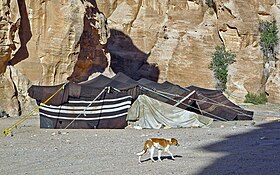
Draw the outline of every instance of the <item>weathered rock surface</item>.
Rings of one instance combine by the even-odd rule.
[[[78,43],[80,47],[80,50],[78,55],[78,59],[75,65],[73,72],[68,80],[76,82],[79,82],[87,80],[89,76],[93,73],[100,72],[104,72],[109,65],[109,61],[106,56],[108,54],[107,41],[110,35],[110,31],[107,24],[107,20],[103,13],[99,11],[95,1],[84,1],[85,13],[83,19],[83,31],[81,35],[80,39]]]
[[[279,93],[280,89],[279,74],[279,66],[272,67],[267,83],[263,80],[264,72],[264,62],[262,52],[260,51],[258,25],[260,20],[267,20],[276,19],[280,29],[280,0],[243,1],[225,0],[226,1],[216,0],[213,7],[208,7],[203,0],[188,0],[184,1],[174,0],[106,0],[102,1],[88,0],[27,0],[23,1],[11,0],[2,0],[0,4],[0,48],[1,98],[6,102],[0,105],[1,108],[10,108],[19,111],[25,99],[19,98],[19,94],[29,86],[15,83],[17,81],[29,81],[33,84],[48,85],[55,85],[64,82],[68,79],[77,82],[85,80],[96,72],[105,72],[109,75],[121,71],[136,79],[144,77],[160,82],[169,81],[184,86],[195,85],[207,88],[215,88],[215,80],[212,72],[208,67],[211,61],[211,57],[217,45],[225,44],[226,48],[236,54],[236,62],[230,66],[227,87],[227,92],[231,95],[236,97],[242,101],[248,92],[257,93],[267,90],[269,101],[275,103],[280,103]],[[14,67],[18,80],[10,76],[10,68],[6,69],[8,64]],[[275,65],[280,65],[276,61]]]
[[[17,27],[17,25],[12,23],[10,17],[9,1],[5,0],[4,0],[0,2],[0,73],[4,73],[6,69],[8,62],[10,59],[13,48],[14,50],[13,43],[14,33],[13,29]]]
[[[11,116],[18,116],[23,114],[27,111],[31,111],[33,108],[35,104],[35,102],[31,100],[29,96],[28,95],[27,90],[32,84],[28,78],[26,77],[19,71],[12,66],[8,66],[4,75],[0,76],[0,90],[1,88],[0,95],[1,99],[0,108],[0,112],[4,111],[10,115]]]
[[[106,23],[106,17],[98,9],[95,1],[91,0],[57,1],[36,1],[32,0],[20,1],[3,1],[1,5],[1,14],[3,14],[0,31],[2,38],[1,43],[5,44],[2,48],[0,70],[3,78],[2,97],[8,102],[0,105],[2,109],[10,109],[15,111],[28,110],[27,108],[21,108],[21,103],[31,99],[24,99],[20,98],[22,91],[26,92],[27,87],[16,83],[15,77],[9,76],[6,70],[7,64],[14,66],[17,71],[22,72],[23,76],[16,77],[21,81],[27,77],[33,84],[48,85],[55,85],[66,81],[66,79],[77,82],[85,80],[94,72],[103,72],[106,70],[108,74],[112,73],[109,68],[110,62],[110,55],[107,48],[107,40],[109,36],[109,30]],[[16,85],[13,88],[12,84]],[[15,95],[8,95],[10,93]]]
[[[275,68],[272,73],[268,79],[267,83],[266,84],[266,91],[269,95],[268,98],[271,103],[279,103],[280,95],[280,90],[279,86],[280,82],[280,63],[278,62]]]
[[[226,48],[236,54],[236,62],[229,67],[229,74],[227,86],[227,93],[242,102],[248,92],[255,93],[259,93],[270,88],[270,84],[264,81],[264,62],[262,53],[260,49],[258,25],[260,20],[271,20],[275,18],[279,27],[279,1],[269,0],[256,1],[252,0],[246,1],[235,1],[231,0],[223,1],[218,0],[214,2],[214,7],[210,8],[202,1],[158,1],[154,0],[150,1],[145,0],[141,1],[136,1],[124,0],[122,1],[104,2],[100,4],[100,8],[108,17],[110,28],[121,31],[131,38],[135,46],[145,53],[150,54],[147,59],[149,64],[155,63],[159,70],[158,81],[162,82],[167,80],[184,86],[191,85],[196,85],[208,88],[215,88],[215,80],[212,72],[208,69],[215,46],[225,44]],[[269,102],[272,96],[278,95],[270,91]],[[277,83],[272,87],[279,89]],[[271,76],[275,77],[274,73],[270,72]],[[127,13],[120,13],[123,11],[127,11]]]

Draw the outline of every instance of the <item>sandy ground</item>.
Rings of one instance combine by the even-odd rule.
[[[249,106],[245,107],[255,111],[254,121],[214,122],[210,128],[184,128],[180,129],[140,130],[131,129],[115,130],[61,130],[39,129],[39,120],[38,116],[33,116],[21,124],[18,128],[14,129],[14,136],[1,137],[0,144],[0,174],[5,175],[28,174],[34,175],[45,174],[51,175],[55,174],[84,174],[88,175],[92,174],[119,175],[142,174],[152,174],[213,175],[280,175],[280,106],[274,105],[265,105],[263,106]],[[171,152],[175,155],[175,161],[171,160],[167,154],[163,154],[164,162],[150,162],[148,153],[142,157],[143,163],[138,165],[138,157],[134,154],[142,150],[143,142],[150,137],[160,137],[167,138],[174,137],[179,140],[180,146],[171,148]],[[0,118],[0,128],[2,131],[16,122],[18,118]]]

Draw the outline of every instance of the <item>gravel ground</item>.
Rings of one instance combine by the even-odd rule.
[[[267,105],[265,106],[248,106],[246,107],[255,111],[254,121],[214,122],[210,128],[193,128],[171,129],[147,130],[149,129],[137,130],[131,128],[120,130],[65,130],[39,129],[39,120],[38,116],[33,116],[27,120],[14,130],[14,136],[1,137],[0,154],[0,175],[35,174],[46,174],[50,175],[55,174],[84,174],[89,175],[93,174],[118,175],[143,174],[153,174],[212,175],[280,175],[280,106],[274,105]],[[164,162],[158,162],[152,163],[149,159],[148,153],[142,157],[143,163],[138,165],[138,157],[134,154],[141,151],[143,146],[144,141],[151,137],[157,137],[168,138],[173,137],[177,138],[180,144],[180,147],[171,147],[171,151],[175,156],[175,161],[171,160],[169,156],[163,153]],[[16,122],[18,118],[0,118],[0,128],[2,131]]]

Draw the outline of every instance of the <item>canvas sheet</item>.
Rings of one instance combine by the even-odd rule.
[[[210,125],[213,121],[213,119],[199,115],[195,113],[161,102],[155,99],[149,97],[145,95],[140,95],[137,100],[136,100],[128,111],[127,120],[136,128],[141,128],[158,129],[162,127],[180,128],[195,127],[204,127]]]

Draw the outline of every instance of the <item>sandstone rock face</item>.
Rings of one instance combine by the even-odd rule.
[[[175,1],[177,0],[165,1],[148,0],[138,1],[124,0],[122,1],[116,1],[100,3],[100,9],[105,12],[108,17],[109,25],[111,29],[115,29],[123,32],[130,37],[137,48],[145,53],[150,54],[147,59],[149,64],[155,63],[158,69],[159,75],[154,75],[160,83],[167,80],[182,86],[196,85],[208,88],[215,88],[215,80],[213,74],[208,67],[216,45],[224,44],[226,48],[236,54],[236,62],[229,66],[229,73],[227,87],[227,93],[231,96],[243,101],[248,92],[255,93],[259,93],[270,88],[270,84],[266,84],[264,80],[264,64],[263,55],[260,50],[258,25],[260,20],[270,20],[279,18],[279,1],[269,0],[256,1],[252,0],[247,1],[221,0],[213,1],[214,5],[211,9],[202,1]],[[278,25],[280,24],[280,20],[277,19]],[[127,13],[120,13],[123,11],[127,11]],[[270,72],[271,76],[275,73]],[[280,85],[272,87],[275,88]]]
[[[14,21],[18,20],[22,21],[23,16],[29,17],[21,25],[25,30],[23,36],[26,33],[31,33],[32,37],[24,42],[28,51],[28,58],[25,58],[21,53],[18,57],[12,56],[10,62],[35,84],[50,85],[58,84],[65,81],[68,76],[73,72],[74,65],[77,60],[77,45],[80,36],[83,30],[83,17],[84,9],[83,4],[79,1],[39,1],[27,0],[17,4],[17,1],[11,1],[11,11],[12,9],[11,17]],[[20,37],[15,39],[17,50],[13,53],[17,54],[19,49],[22,47],[22,42],[19,41],[21,34],[19,29],[17,37]]]
[[[1,113],[3,110],[11,116],[18,116],[24,114],[28,111],[31,111],[35,105],[35,102],[29,98],[27,91],[28,89],[32,84],[28,78],[27,78],[20,72],[12,66],[8,66],[6,71],[4,75],[0,76],[0,96],[2,100],[1,99],[0,109]]]
[[[2,97],[7,100],[7,104],[0,105],[0,108],[17,111],[13,114],[20,114],[29,109],[20,106],[30,99],[24,99],[27,87],[17,83],[24,81],[25,77],[34,84],[45,85],[55,85],[64,82],[68,79],[77,82],[85,80],[93,73],[106,71],[110,74],[109,68],[110,62],[110,57],[107,47],[107,40],[109,36],[109,29],[107,28],[106,17],[98,9],[95,0],[78,0],[40,1],[30,0],[22,1],[13,0],[9,1],[1,1],[1,23],[3,23],[0,28],[1,40],[1,47],[0,70],[2,74],[3,86],[0,88],[3,93]],[[10,76],[6,69],[7,64],[14,66],[15,69],[22,73],[22,76]]]
[[[211,58],[216,46],[224,44],[226,48],[236,54],[236,62],[229,66],[229,74],[226,92],[242,101],[248,92],[257,93],[264,91],[269,92],[269,102],[280,103],[279,93],[280,85],[278,80],[279,74],[279,65],[278,61],[270,69],[268,81],[264,81],[264,63],[263,56],[260,50],[258,25],[260,20],[269,20],[276,19],[280,29],[280,0],[263,0],[259,1],[253,0],[244,1],[226,0],[215,0],[213,6],[209,7],[203,0],[105,0],[101,1],[89,0],[27,0],[23,1],[11,0],[2,0],[0,4],[0,47],[1,99],[6,99],[5,105],[1,104],[1,109],[10,106],[10,111],[21,111],[24,100],[29,100],[25,93],[26,88],[31,84],[48,85],[56,85],[69,80],[79,82],[87,79],[98,72],[106,72],[109,76],[121,71],[135,79],[144,77],[160,82],[169,81],[182,86],[195,85],[207,88],[215,88],[215,79],[212,71],[208,68]],[[10,65],[14,68],[6,67]]]
[[[279,103],[280,95],[280,90],[279,86],[280,82],[280,63],[278,62],[275,69],[272,73],[271,75],[268,79],[266,86],[266,91],[269,95],[268,98],[271,103]]]
[[[245,95],[249,92],[256,93],[263,91],[264,84],[262,83],[263,77],[263,58],[258,41],[259,39],[258,26],[260,18],[259,15],[259,11],[260,7],[263,10],[262,13],[268,14],[268,8],[264,8],[270,5],[269,1],[265,2],[246,1],[227,1],[223,2],[217,3],[218,23],[219,35],[226,48],[230,50],[236,54],[236,62],[229,67],[229,74],[227,88],[229,93],[239,99],[244,99]]]
[[[280,92],[280,78],[279,80],[280,74],[280,66],[279,64],[280,56],[278,53],[278,61],[273,65],[275,65],[274,69],[272,69],[270,76],[267,81],[266,86],[266,93],[267,91],[269,95],[268,98],[269,102],[274,103],[280,103],[280,96],[279,98]],[[271,13],[278,22],[277,25],[278,29],[280,29],[280,0],[276,0],[276,4],[273,4],[272,8],[271,9]],[[278,46],[277,50],[280,51],[280,44],[278,44]],[[278,38],[280,38],[280,32],[278,32]]]
[[[80,49],[78,57],[78,60],[75,65],[74,70],[70,77],[68,78],[70,81],[79,82],[87,80],[89,76],[93,73],[100,72],[104,72],[108,66],[110,60],[107,59],[106,54],[108,54],[107,44],[107,40],[110,35],[110,31],[107,26],[107,20],[103,13],[99,11],[95,1],[84,1],[85,8],[85,12],[83,20],[83,32],[81,35],[79,42]]]
[[[15,94],[16,90],[13,82],[10,77],[10,70],[8,69],[5,73],[5,75],[2,75],[0,78],[0,90],[1,88],[0,95],[2,100],[1,101],[0,108],[0,112],[4,111],[10,115],[11,116],[18,116],[19,114],[19,109],[18,100]]]
[[[10,59],[12,51],[12,49],[14,49],[12,41],[14,36],[14,33],[12,29],[16,27],[16,25],[11,23],[10,14],[9,4],[8,0],[4,0],[0,2],[0,74],[2,74],[5,72],[7,64]]]

